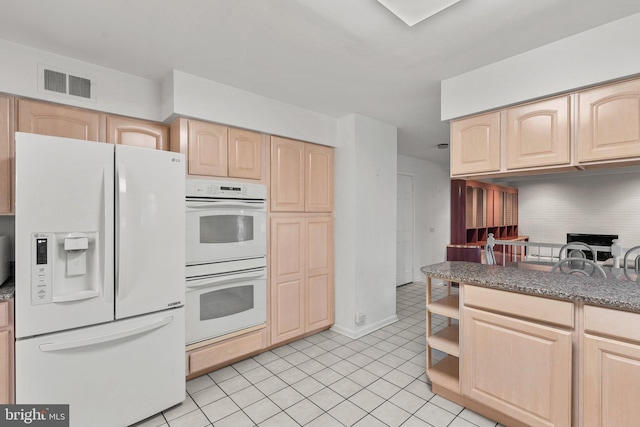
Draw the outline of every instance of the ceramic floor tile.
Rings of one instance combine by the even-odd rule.
[[[225,393],[217,384],[192,394],[191,396],[197,405],[201,407],[220,399],[226,397]]]
[[[344,425],[347,426],[352,426],[368,414],[366,412],[354,404],[347,400],[342,402],[327,412],[330,413],[329,414]]]
[[[309,399],[315,404],[325,411],[330,410],[345,399],[340,395],[334,391],[328,388],[325,388],[310,396]]]
[[[215,385],[214,381],[207,375],[203,375],[194,379],[193,379],[186,382],[186,391],[190,394],[197,392],[206,388]]]
[[[406,391],[408,391],[417,396],[427,401],[431,399],[434,395],[431,390],[430,386],[423,382],[418,380],[414,380],[414,381],[403,389]]]
[[[272,352],[282,358],[283,358],[289,355],[298,351],[294,348],[288,345],[285,345],[271,350]]]
[[[170,421],[183,415],[193,411],[199,407],[196,404],[190,396],[187,396],[185,400],[179,404],[172,407],[162,412],[167,421]]]
[[[457,417],[447,426],[450,427],[477,427],[476,425],[462,418],[458,417]]]
[[[459,414],[458,418],[462,418],[470,422],[476,426],[481,427],[494,427],[497,423],[477,413],[466,408]]]
[[[133,425],[132,427],[159,427],[168,426],[167,422],[165,418],[162,414],[157,414],[153,416],[139,422]]]
[[[302,339],[289,344],[289,345],[295,349],[299,351],[300,351],[314,344],[306,339]]]
[[[359,367],[353,364],[346,360],[342,360],[330,366],[332,367],[330,368],[335,371],[344,376],[347,376],[351,374],[359,369]]]
[[[415,377],[408,375],[401,371],[396,369],[383,376],[383,380],[384,379],[397,386],[401,388],[405,387],[415,380]]]
[[[305,397],[293,388],[291,387],[287,387],[269,396],[269,399],[275,403],[278,407],[284,410],[290,407],[304,399]]]
[[[335,355],[330,352],[327,352],[315,358],[315,360],[319,362],[328,367],[330,367],[335,364],[343,360],[339,357]]]
[[[334,383],[344,377],[333,370],[326,368],[312,375],[312,377],[327,386]]]
[[[280,359],[275,360],[264,365],[264,367],[276,375],[289,369],[294,366],[290,364],[290,363],[283,359],[278,358]]]
[[[382,421],[386,424],[391,427],[398,427],[411,416],[411,414],[399,407],[388,401],[385,402],[370,413],[374,416],[374,417]]]
[[[362,351],[361,354],[362,354],[375,360],[387,354],[388,353],[384,351],[379,349],[374,346],[370,346]]]
[[[331,350],[331,353],[343,359],[347,359],[357,353],[356,352],[356,351],[350,348],[345,345],[341,345],[343,346],[338,347],[333,350]]]
[[[307,397],[317,392],[326,386],[320,382],[312,377],[306,377],[306,378],[292,385],[292,387],[304,396]]]
[[[268,370],[262,366],[260,366],[244,373],[243,372],[243,376],[249,381],[254,384],[255,384],[265,379],[270,378],[273,374]]]
[[[280,357],[275,354],[271,351],[266,351],[268,352],[261,353],[253,357],[253,359],[264,366],[266,364],[270,362],[272,362],[280,358]]]
[[[326,413],[310,422],[306,427],[344,427],[342,423],[337,420],[327,413]]]
[[[314,358],[318,356],[327,352],[327,351],[316,345],[312,345],[301,350],[300,352],[310,357],[310,358]]]
[[[296,366],[308,360],[310,360],[311,357],[300,351],[296,351],[282,358],[294,366]]]
[[[347,376],[347,378],[361,386],[365,387],[377,380],[379,377],[375,375],[364,369],[360,369]]]
[[[375,360],[365,355],[360,353],[356,353],[348,358],[348,361],[353,364],[361,368],[373,362]]]
[[[317,361],[313,359],[311,359],[297,366],[297,367],[309,375],[315,374],[316,373],[326,368],[325,365],[324,365]]]
[[[370,412],[380,405],[385,402],[385,399],[372,392],[367,389],[363,389],[349,398],[349,402],[350,401],[367,412]]]
[[[377,394],[385,399],[388,399],[395,394],[401,389],[396,386],[381,378],[376,381],[367,387],[367,389]]]
[[[259,427],[297,427],[300,425],[296,421],[292,419],[289,415],[284,412],[281,412],[259,424]]]
[[[414,415],[422,420],[427,422],[435,427],[445,427],[449,425],[456,417],[455,415],[429,402],[427,402],[424,406],[417,411]]]
[[[217,370],[208,374],[210,378],[214,380],[217,383],[219,383],[239,375],[239,374],[233,367],[230,366]]]
[[[266,397],[262,392],[261,392],[254,386],[250,386],[228,396],[241,408],[244,408]]]
[[[393,368],[388,365],[383,363],[376,360],[369,364],[365,366],[364,365],[364,369],[379,377],[381,377],[387,374],[393,370]]]
[[[282,411],[277,405],[267,398],[265,398],[251,405],[246,408],[244,408],[244,412],[255,422],[253,423],[259,424],[264,421]]]
[[[211,424],[209,419],[199,410],[195,410],[191,412],[173,420],[169,421],[169,427],[205,427]]]
[[[460,414],[464,408],[456,403],[442,397],[436,394],[430,401],[431,403],[436,405],[456,415]]]
[[[286,387],[287,387],[287,383],[286,383],[276,376],[272,376],[260,382],[255,385],[259,390],[267,396],[276,392]]]
[[[426,367],[417,365],[411,362],[405,362],[397,368],[400,371],[415,378],[423,374],[425,370],[425,368]]]
[[[280,379],[291,385],[300,381],[309,376],[305,372],[295,367],[293,367],[283,372],[278,375]]]
[[[403,423],[402,427],[432,427],[434,426],[421,419],[415,416],[411,416],[408,420]]]
[[[230,395],[251,385],[251,384],[247,379],[240,375],[221,382],[217,384],[226,394]]]
[[[403,409],[411,414],[415,413],[419,409],[427,402],[423,399],[405,390],[401,390],[388,400],[388,401]]]
[[[255,425],[253,421],[242,411],[238,411],[222,419],[215,422],[215,427],[254,427]]]
[[[225,397],[201,408],[204,413],[211,422],[215,423],[220,420],[240,410],[240,408],[235,404],[231,398]]]
[[[318,417],[324,413],[322,409],[309,400],[305,399],[288,408],[285,412],[301,425],[305,425],[314,419]]]
[[[388,427],[386,424],[371,415],[368,415],[362,419],[357,423],[353,426],[356,427]]]
[[[342,379],[334,383],[329,386],[332,390],[339,394],[346,399],[350,397],[362,389],[363,387],[354,382],[347,378],[342,378]]]
[[[378,359],[378,361],[387,365],[393,368],[396,368],[406,362],[405,361],[405,360],[399,357],[398,357],[391,353],[388,353]]]

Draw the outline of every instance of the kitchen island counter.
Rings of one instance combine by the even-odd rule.
[[[580,301],[584,303],[617,309],[640,312],[640,284],[630,281],[610,278],[604,279],[597,279],[580,276],[534,270],[517,265],[511,266],[486,265],[477,263],[458,261],[449,261],[422,267],[421,270],[426,276],[514,292],[576,302]]]

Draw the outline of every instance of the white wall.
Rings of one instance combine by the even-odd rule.
[[[587,31],[446,80],[441,81],[441,118],[446,120],[558,93],[640,73],[640,55],[638,55],[638,40],[640,40],[640,14],[635,14],[628,17]]]
[[[164,79],[162,91],[164,99],[162,109],[165,116],[163,120],[170,122],[173,117],[180,116],[192,117],[272,134],[330,146],[337,146],[336,119],[319,113],[222,84],[175,70]]]
[[[71,105],[84,108],[161,122],[161,86],[159,82],[131,75],[44,51],[5,41],[0,39],[0,92]],[[38,92],[38,63],[58,70],[91,78],[94,82],[92,89],[96,94],[95,102],[77,98]]]
[[[335,191],[335,258],[336,320],[333,328],[339,332],[352,337],[359,337],[397,320],[395,309],[395,283],[397,160],[397,128],[361,115],[353,114],[338,120],[339,146],[335,153],[335,180],[337,184]],[[356,325],[354,316],[357,311],[366,315],[366,321]]]
[[[450,183],[449,172],[439,165],[432,162],[407,156],[399,155],[397,161],[398,174],[405,174],[413,177],[414,223],[413,281],[424,281],[426,277],[420,272],[420,267],[446,260],[446,246],[450,241]]]
[[[566,243],[566,233],[618,234],[622,247],[627,249],[640,244],[640,199],[639,195],[640,181],[640,168],[633,172],[619,173],[612,171],[607,174],[584,175],[577,173],[550,178],[542,177],[510,184],[519,187],[519,233],[530,237],[530,241],[550,243]]]

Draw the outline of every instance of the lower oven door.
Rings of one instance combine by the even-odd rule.
[[[253,326],[262,324],[266,322],[266,267],[191,279],[187,279],[186,286],[186,345],[216,337]]]

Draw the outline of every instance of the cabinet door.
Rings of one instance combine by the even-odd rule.
[[[227,139],[228,131],[227,127],[197,121],[189,120],[188,125],[188,166],[189,174],[194,175],[216,176],[227,177]]]
[[[9,214],[13,213],[14,205],[13,198],[15,173],[14,166],[14,160],[15,152],[12,128],[12,104],[13,98],[0,95],[0,214]]]
[[[271,345],[294,338],[303,334],[305,329],[304,309],[305,291],[305,249],[306,245],[304,236],[305,230],[304,219],[299,217],[281,217],[275,218],[271,217],[270,250],[271,260],[270,264],[271,308]]]
[[[306,332],[328,326],[334,323],[334,301],[333,234],[333,218],[328,216],[308,217],[306,221],[307,245],[307,275],[306,310]]]
[[[168,127],[158,123],[149,122],[121,117],[107,116],[107,143],[120,144],[160,150],[169,150],[168,131]]]
[[[463,175],[475,173],[491,172],[500,171],[500,111],[451,122],[451,152],[450,165],[451,175]]]
[[[229,128],[228,155],[228,176],[236,178],[257,179],[262,179],[262,151],[261,136],[259,133],[233,128]]]
[[[507,150],[507,169],[512,169],[570,164],[570,135],[569,128],[570,106],[570,96],[563,97],[547,100],[508,109],[506,114],[507,128],[506,146]]]
[[[305,212],[333,212],[333,183],[334,163],[333,148],[314,144],[307,143],[305,146]]]
[[[629,427],[637,426],[640,418],[640,386],[640,346],[620,341],[585,335],[584,346],[584,375],[585,381],[584,388],[584,427],[606,427],[610,426]]]
[[[271,168],[270,172],[271,176],[270,205],[272,211],[277,212],[303,212],[305,208],[304,192],[305,188],[304,180],[305,172],[305,143],[278,137],[271,137]]]
[[[621,159],[640,156],[640,80],[634,80],[585,91],[578,94],[578,132],[577,136],[578,162],[586,162],[613,159]]]
[[[31,133],[93,141],[105,141],[104,131],[105,127],[104,121],[105,115],[100,113],[63,106],[20,99],[18,103],[18,131]]]
[[[461,354],[461,389],[463,394],[521,421],[530,426],[571,426],[572,348],[572,333],[504,316],[465,307],[463,311],[463,336]]]
[[[12,377],[14,373],[12,364],[13,352],[13,338],[10,330],[0,331],[0,404],[7,404],[13,402],[13,396]]]

